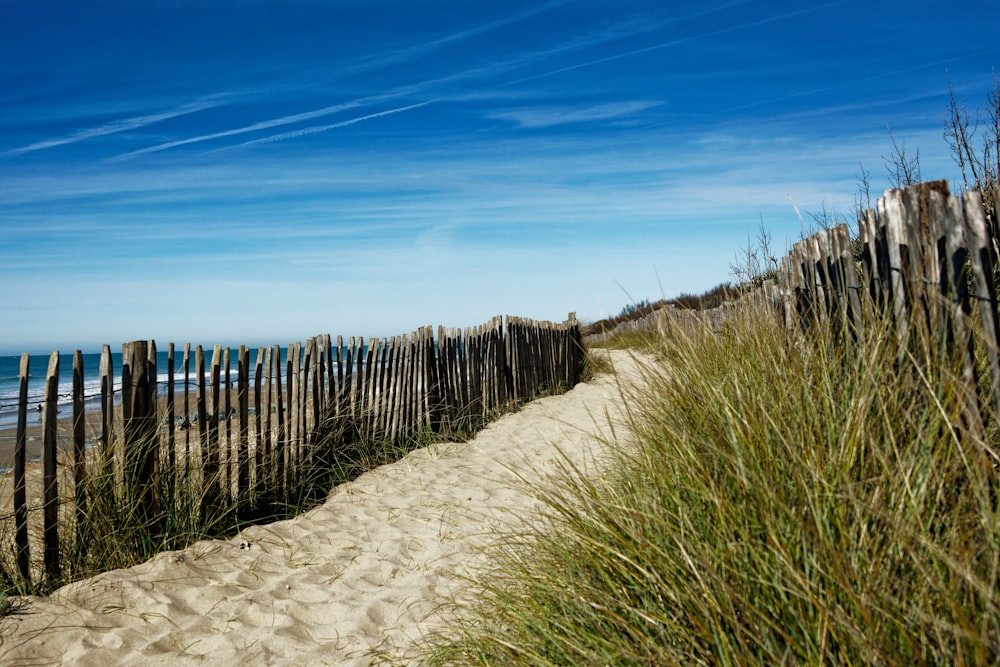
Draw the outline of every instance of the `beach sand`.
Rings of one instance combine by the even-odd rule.
[[[607,435],[624,406],[615,377],[605,376],[562,395],[543,398],[493,423],[470,442],[431,445],[335,489],[323,505],[294,519],[249,528],[228,541],[201,541],[182,551],[164,553],[141,565],[107,573],[62,587],[47,598],[18,598],[16,613],[0,620],[0,664],[147,665],[205,664],[222,665],[371,665],[385,655],[405,662],[415,640],[438,622],[440,605],[463,591],[463,577],[485,562],[480,548],[496,540],[500,531],[523,525],[537,505],[524,484],[541,485],[564,458],[591,475],[598,469],[602,449],[596,435]],[[612,356],[620,380],[635,379],[636,367],[626,352]]]

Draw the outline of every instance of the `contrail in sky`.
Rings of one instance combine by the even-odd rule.
[[[78,131],[62,138],[46,140],[0,153],[0,156],[18,155],[82,141],[97,137],[138,129],[153,124],[180,116],[193,113],[221,105],[221,102],[205,101],[187,104],[170,111],[116,121],[96,127]]]
[[[436,100],[432,100],[374,113],[326,125],[310,127],[278,134],[242,143],[230,148],[250,146],[276,142],[348,126],[364,121],[422,107],[430,104]]]
[[[554,70],[513,81],[509,85],[517,84],[599,64],[678,45],[703,38],[758,26],[836,6],[846,4],[851,0],[840,0],[815,7],[810,7],[724,28],[680,38],[657,44],[616,54],[602,58],[564,67]]]
[[[266,121],[263,121],[239,128],[168,142],[118,155],[113,159],[123,159],[138,155],[156,152],[184,145],[251,132],[296,123],[358,107],[373,99],[369,98],[331,106],[308,112],[304,112]]]

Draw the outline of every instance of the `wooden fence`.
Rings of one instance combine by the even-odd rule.
[[[852,240],[846,225],[836,226],[799,241],[782,261],[776,279],[765,284],[763,290],[767,300],[779,307],[789,328],[803,328],[819,323],[841,331],[851,341],[865,336],[873,322],[890,325],[897,339],[900,360],[907,356],[914,360],[948,364],[958,369],[968,389],[963,428],[985,443],[984,423],[996,424],[1000,411],[1000,333],[996,286],[998,229],[995,211],[987,215],[980,192],[950,195],[946,180],[886,191],[874,210],[865,211],[858,223],[858,235]],[[1000,187],[988,194],[993,203],[1000,201]],[[989,382],[979,382],[985,367]]]
[[[872,326],[891,326],[898,341],[899,356],[956,365],[969,390],[963,427],[985,442],[985,424],[1000,422],[1000,318],[997,307],[998,241],[1000,237],[996,206],[1000,199],[1000,187],[995,187],[986,197],[993,209],[988,216],[981,192],[951,195],[946,180],[886,191],[875,209],[863,212],[854,239],[845,223],[824,230],[796,242],[771,279],[764,281],[761,288],[745,294],[739,301],[776,307],[791,332],[817,325],[832,327],[853,341],[865,336]],[[666,308],[600,336],[587,338],[597,344],[610,335],[636,330],[652,331],[693,326],[718,330],[739,310],[739,302],[705,312]]]
[[[778,271],[758,289],[744,294],[738,300],[707,311],[695,311],[668,306],[635,321],[624,322],[611,331],[587,338],[597,344],[616,334],[637,331],[652,331],[688,325],[718,330],[739,311],[741,303],[770,304],[778,307],[790,329],[822,322],[861,337],[875,318],[890,317],[903,352],[908,344],[934,344],[945,350],[969,351],[972,316],[980,320],[994,393],[991,400],[1000,411],[1000,320],[997,313],[996,281],[1000,231],[995,212],[987,215],[980,192],[951,195],[946,181],[937,181],[886,191],[874,210],[866,210],[858,223],[858,234],[853,239],[846,224],[836,225],[798,241],[781,261]],[[989,201],[1000,202],[1000,186],[989,195]]]
[[[153,340],[123,345],[119,404],[116,408],[115,375],[109,346],[104,347],[100,363],[100,407],[89,416],[99,418],[99,425],[88,427],[85,406],[83,356],[78,350],[73,357],[72,421],[69,447],[58,427],[57,407],[61,360],[57,351],[49,357],[42,405],[41,539],[29,538],[26,439],[30,356],[22,355],[13,480],[14,551],[17,571],[26,583],[32,580],[31,542],[42,545],[42,575],[49,581],[61,580],[60,535],[68,525],[80,530],[87,519],[85,484],[97,465],[114,471],[116,492],[132,507],[128,514],[156,529],[167,504],[178,502],[180,480],[198,479],[200,496],[237,507],[257,508],[268,503],[281,503],[301,492],[309,466],[325,464],[337,456],[336,448],[358,440],[404,442],[422,432],[448,433],[477,430],[491,418],[545,392],[562,391],[578,383],[583,356],[579,327],[573,313],[562,325],[500,316],[481,326],[462,330],[426,327],[411,334],[387,339],[336,338],[325,335],[288,346],[284,359],[279,346],[258,349],[253,370],[247,346],[232,350],[216,345],[208,359],[202,347],[168,345],[166,392],[158,386],[157,352]],[[175,377],[176,355],[180,352],[183,377]],[[60,482],[74,491],[60,494]]]

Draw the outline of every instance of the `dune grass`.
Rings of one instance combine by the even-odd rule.
[[[394,439],[369,436],[361,423],[366,417],[352,418],[334,415],[332,405],[308,449],[308,458],[279,467],[274,451],[250,480],[251,488],[238,497],[232,488],[234,471],[218,475],[213,482],[202,468],[181,462],[174,470],[160,469],[160,504],[150,516],[135,494],[151,492],[149,483],[129,483],[113,456],[94,456],[82,485],[82,504],[68,496],[60,500],[60,575],[53,580],[42,569],[40,510],[33,507],[31,578],[22,577],[16,564],[12,521],[0,525],[0,618],[11,611],[11,595],[45,595],[61,585],[113,569],[134,566],[164,551],[182,549],[201,539],[226,539],[248,526],[290,518],[322,503],[331,489],[381,465],[397,461],[411,451],[434,442],[470,439],[475,425],[471,419],[433,431],[427,427]],[[284,482],[276,477],[281,471],[288,476]],[[64,489],[75,490],[66,478]]]
[[[890,330],[874,331],[855,347],[820,329],[792,339],[775,319],[748,310],[721,334],[659,339],[639,388],[623,388],[631,407],[631,439],[615,443],[616,458],[600,481],[568,472],[540,494],[545,510],[533,533],[506,538],[492,555],[494,565],[472,583],[472,601],[453,609],[446,629],[428,639],[423,659],[430,665],[561,665],[996,664],[1000,659],[1000,534],[996,472],[990,454],[995,443],[995,423],[986,442],[962,429],[962,409],[967,396],[958,374],[944,365],[899,354]]]

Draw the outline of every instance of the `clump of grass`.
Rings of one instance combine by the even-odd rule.
[[[632,395],[632,442],[620,444],[612,469],[600,482],[569,473],[541,494],[545,514],[535,532],[506,540],[495,555],[495,566],[474,583],[473,602],[457,609],[448,627],[426,644],[425,661],[434,665],[898,664],[995,664],[1000,658],[1000,521],[995,472],[984,453],[987,446],[961,427],[966,390],[952,368],[899,356],[891,330],[874,331],[855,347],[819,330],[794,339],[772,318],[749,312],[734,320],[722,334],[664,339],[662,353],[645,369],[645,384]]]
[[[601,343],[603,347],[619,350],[627,349],[654,353],[658,351],[659,345],[659,338],[655,331],[639,330],[630,330],[632,331],[617,332],[610,335],[605,341]]]
[[[17,610],[16,595],[44,595],[67,583],[113,569],[134,566],[164,551],[182,549],[201,539],[227,538],[247,526],[289,518],[323,503],[332,489],[379,466],[399,460],[411,451],[437,442],[468,440],[494,416],[459,415],[447,422],[399,434],[394,438],[371,429],[372,413],[352,416],[338,413],[334,403],[319,418],[319,425],[306,447],[286,446],[283,453],[269,452],[270,459],[254,469],[249,488],[234,494],[234,465],[229,461],[213,475],[196,463],[197,456],[170,469],[165,466],[157,471],[157,483],[130,480],[110,451],[95,452],[80,490],[80,506],[67,492],[75,495],[76,488],[67,478],[60,509],[60,572],[55,576],[45,572],[42,561],[40,509],[32,507],[30,514],[38,525],[32,525],[30,577],[23,577],[17,567],[10,520],[0,531],[0,618]],[[152,509],[137,497],[156,488],[159,500]]]

